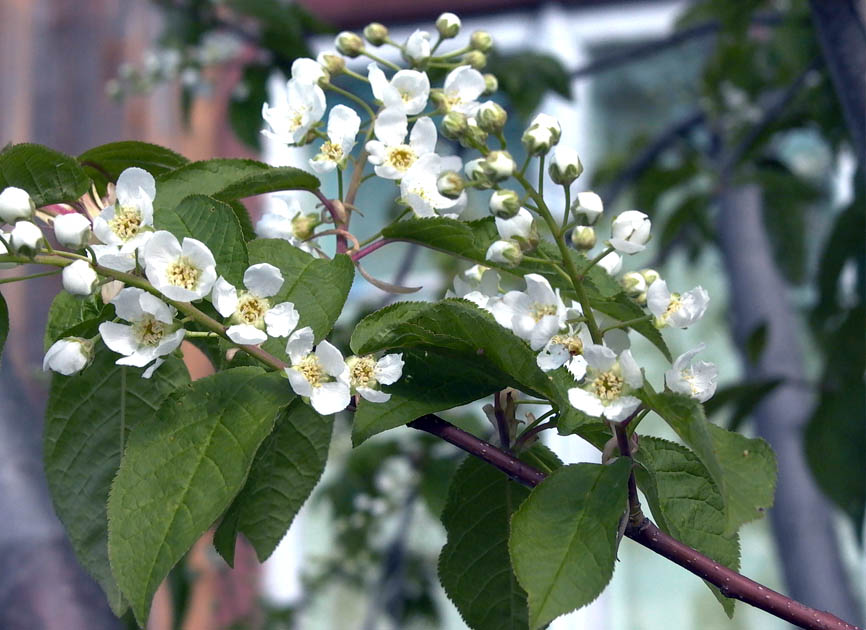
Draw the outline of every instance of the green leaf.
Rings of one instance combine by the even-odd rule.
[[[652,513],[660,527],[671,536],[692,547],[719,563],[735,571],[739,570],[740,549],[738,535],[734,533],[726,533],[726,516],[724,502],[707,470],[692,452],[680,445],[662,439],[641,435],[640,446],[635,455],[636,460],[643,466],[635,469],[636,478],[650,505]],[[725,597],[713,584],[705,582],[723,607],[729,617],[733,617],[735,600]]]
[[[445,357],[422,351],[403,352],[405,364],[402,378],[392,385],[382,388],[391,394],[391,399],[384,403],[374,403],[361,399],[354,414],[352,436],[353,444],[357,446],[373,435],[405,424],[426,414],[442,411],[475,401],[501,389],[501,384],[482,369]]]
[[[270,299],[273,305],[287,301],[292,302],[300,315],[299,327],[310,326],[313,330],[316,341],[323,339],[331,332],[337,319],[341,313],[354,279],[354,266],[347,255],[337,255],[330,261],[313,257],[281,239],[257,239],[248,243],[250,265],[266,262],[279,268],[285,280],[279,292]],[[286,339],[269,339],[262,347],[270,353],[287,360],[285,351]]]
[[[240,140],[253,149],[259,150],[261,145],[262,114],[262,107],[267,99],[267,92],[266,83],[273,69],[269,65],[261,63],[253,63],[245,65],[239,85],[244,89],[240,92],[234,90],[228,104],[228,117],[235,134]]]
[[[529,628],[541,628],[557,617],[588,604],[600,594],[612,576],[616,559],[618,526],[627,504],[627,482],[631,469],[631,460],[620,458],[607,465],[585,463],[565,466],[554,472],[534,490],[513,516],[509,546],[514,572],[529,598]]]
[[[54,299],[49,310],[44,336],[44,348],[46,352],[54,342],[67,336],[93,337],[97,332],[98,326],[113,309],[113,306],[103,306],[101,299],[97,293],[85,298],[75,296],[65,291],[61,290]]]
[[[714,449],[722,466],[725,482],[722,488],[728,515],[726,532],[731,533],[737,531],[741,525],[762,517],[773,504],[777,475],[777,466],[774,453],[767,442],[759,438],[748,438],[738,433],[729,431],[707,422]]]
[[[7,304],[1,292],[0,295],[0,357],[2,357],[2,353],[8,336],[9,328],[9,313]]]
[[[56,513],[64,525],[79,562],[96,580],[105,592],[112,610],[119,616],[128,606],[113,577],[108,558],[108,522],[106,510],[111,483],[117,473],[121,458],[121,432],[127,433],[141,424],[157,420],[156,411],[169,394],[190,381],[187,371],[181,359],[169,356],[149,380],[141,378],[142,370],[114,364],[119,356],[98,343],[93,363],[80,374],[72,376],[54,375],[45,415],[44,434],[44,466]]]
[[[130,435],[108,502],[109,532],[109,557],[116,580],[141,625],[146,622],[152,597],[161,581],[182,556],[225,510],[244,484],[256,451],[273,427],[276,415],[292,398],[288,385],[280,375],[248,366],[221,372],[195,382],[187,389],[169,398],[160,408],[156,416],[140,423]]]
[[[0,190],[9,186],[19,187],[27,191],[38,207],[56,203],[71,202],[76,200],[89,190],[90,180],[75,159],[69,156],[37,144],[22,143],[8,147],[0,153]]]
[[[468,222],[438,217],[400,221],[383,229],[384,237],[416,243],[512,274],[522,276],[528,273],[536,273],[545,277],[552,286],[561,290],[564,298],[577,299],[571,282],[548,264],[526,261],[515,267],[511,267],[486,260],[487,249],[499,237],[493,217]],[[622,293],[622,287],[597,264],[590,269],[583,282],[592,306],[602,312],[623,321],[635,319],[647,315],[644,310]],[[661,334],[649,320],[631,327],[644,336],[662,351],[668,359],[673,360]],[[561,260],[558,248],[552,243],[542,242],[532,256],[553,260]],[[575,251],[568,250],[576,268],[580,270],[586,267],[588,259]]]
[[[204,195],[190,195],[170,210],[165,208],[154,210],[154,226],[159,230],[168,230],[180,240],[186,237],[192,237],[202,242],[209,247],[215,258],[217,273],[236,286],[242,286],[243,275],[249,264],[247,249],[242,230],[233,210],[226,204]]]
[[[300,399],[296,399],[278,415],[275,429],[264,441],[256,454],[246,483],[229,508],[214,536],[214,545],[222,557],[233,567],[235,541],[238,533],[242,533],[255,549],[260,562],[266,560],[286,533],[294,518],[315,487],[325,467],[333,429],[333,415],[322,417]]]
[[[467,457],[454,475],[441,519],[449,539],[439,556],[439,578],[448,596],[454,603],[467,625],[476,630],[524,630],[528,624],[527,598],[512,571],[508,548],[511,515],[530,494],[529,489],[511,480],[500,471],[480,459]],[[539,444],[532,449],[542,450],[555,459],[555,455]]]
[[[122,141],[105,144],[92,148],[78,156],[78,160],[89,177],[103,190],[109,181],[116,182],[120,174],[126,169],[132,167],[140,167],[156,177],[189,163],[188,159],[165,147],[140,141]]]
[[[571,99],[571,83],[570,74],[556,57],[522,50],[518,53],[504,54],[493,52],[488,56],[488,71],[499,77],[499,86],[521,117],[528,118],[537,108],[546,94],[552,91],[567,99]]]

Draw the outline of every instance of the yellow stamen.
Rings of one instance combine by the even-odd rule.
[[[245,324],[255,325],[260,327],[264,320],[264,316],[270,306],[266,299],[257,297],[250,294],[240,296],[236,312],[240,321]]]
[[[378,383],[375,378],[375,372],[376,360],[370,356],[349,358],[348,362],[350,370],[350,383],[354,388],[363,387],[374,388]]]
[[[108,223],[110,229],[123,241],[127,241],[137,235],[140,229],[142,222],[141,212],[136,208],[129,206],[117,207],[114,217]]]
[[[170,264],[166,270],[166,278],[169,284],[183,288],[191,291],[196,289],[198,285],[198,281],[201,274],[200,270],[191,264],[187,258],[183,257]]]
[[[622,391],[624,382],[623,378],[613,371],[608,371],[600,374],[593,380],[592,387],[597,397],[604,402],[609,402],[619,397]]]
[[[296,365],[292,367],[302,373],[312,387],[320,387],[322,383],[329,380],[327,375],[321,365],[318,358],[315,354],[310,354],[305,357]]]
[[[166,324],[157,320],[151,315],[146,315],[144,319],[133,324],[133,334],[140,345],[151,346],[155,346],[159,344],[165,335],[167,328]]]
[[[386,160],[387,163],[402,172],[407,171],[417,159],[415,152],[409,145],[402,144],[388,149]]]

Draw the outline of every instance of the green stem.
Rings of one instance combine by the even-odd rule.
[[[650,320],[654,316],[650,315],[647,315],[640,317],[616,323],[616,324],[606,327],[601,331],[603,334],[609,331],[622,328],[626,328],[635,324]]]
[[[466,53],[472,49],[469,45],[465,47],[436,57],[431,57],[431,61],[441,61],[449,59]]]
[[[369,79],[368,78],[349,69],[345,68],[343,71],[344,74],[351,77],[364,82],[369,83]]]
[[[542,153],[539,157],[538,180],[537,191],[538,195],[543,197],[544,175],[545,155]]]
[[[522,399],[514,401],[514,405],[551,405],[550,401],[538,399]]]
[[[216,332],[204,331],[186,331],[185,338],[197,338],[220,337]]]
[[[370,106],[361,98],[349,91],[334,85],[331,83],[326,84],[326,88],[347,98],[353,101],[363,108],[371,119],[375,119],[376,115]]]
[[[398,71],[402,69],[399,66],[376,55],[370,52],[366,48],[361,51],[362,55],[366,56],[372,60],[385,66],[389,68]],[[400,46],[396,44],[392,44],[398,47]]]
[[[565,205],[560,229],[560,233],[564,236],[566,232],[568,224],[568,221],[570,214],[571,196],[570,185],[564,185]]]
[[[527,154],[527,155],[521,167],[519,172],[521,176],[524,175],[529,165],[532,158],[532,154]]]
[[[337,176],[338,192],[338,199],[342,202],[344,198],[343,189],[343,170],[338,166],[336,169]]]
[[[592,268],[597,264],[605,257],[616,250],[612,247],[608,247],[592,259],[589,262],[585,268],[580,272],[579,277],[583,278],[589,271]]]
[[[38,273],[29,275],[5,278],[0,279],[0,284],[7,284],[43,277],[56,275],[62,273],[62,269],[51,271]]]

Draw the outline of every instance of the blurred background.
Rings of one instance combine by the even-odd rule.
[[[629,269],[652,266],[681,291],[701,283],[713,297],[708,317],[671,343],[675,354],[706,340],[705,357],[720,368],[720,390],[706,406],[712,422],[769,440],[780,459],[776,504],[767,517],[741,530],[742,573],[800,600],[862,625],[866,588],[863,542],[866,495],[866,392],[864,386],[866,263],[866,208],[863,169],[866,159],[866,8],[861,0],[797,0],[717,2],[466,0],[459,2],[199,0],[1,0],[0,13],[0,143],[39,142],[73,155],[113,140],[132,139],[162,144],[192,159],[246,156],[281,164],[306,164],[306,152],[267,144],[259,133],[262,102],[278,100],[292,59],[332,47],[335,32],[383,21],[398,42],[448,9],[463,17],[462,39],[475,29],[490,30],[497,45],[486,69],[500,76],[498,99],[509,111],[508,138],[514,143],[536,111],[560,118],[564,143],[577,148],[586,169],[576,186],[602,195],[608,220],[619,211],[635,207],[651,215],[655,233],[650,249],[625,261]],[[251,551],[239,548],[236,570],[229,570],[204,539],[185,557],[158,593],[149,627],[155,630],[466,628],[437,583],[436,560],[446,536],[438,520],[460,453],[404,427],[351,450],[347,418],[337,425],[326,475],[272,558],[261,566]],[[135,624],[113,618],[97,585],[79,568],[53,511],[41,467],[41,422],[48,381],[41,371],[43,326],[59,281],[50,278],[3,286],[12,326],[0,374],[0,629],[121,629]],[[786,624],[741,605],[730,621],[698,578],[627,541],[611,585],[592,606],[554,622],[553,629],[783,628]],[[369,258],[369,270],[385,280],[424,288],[422,296],[439,299],[464,264],[401,244]],[[394,212],[393,188],[370,185],[357,200],[366,217],[352,228],[363,239]],[[390,297],[361,280],[354,285],[338,342],[346,340],[357,317],[386,303]],[[598,454],[554,435],[550,444],[566,461],[597,460]],[[487,435],[476,407],[466,407],[448,417]],[[665,370],[656,353],[636,341],[635,353],[648,372]],[[192,375],[207,374],[205,361],[189,352]],[[255,218],[269,201],[255,198],[248,205]],[[661,425],[647,420],[644,427],[670,438]],[[482,198],[468,214],[487,212]]]

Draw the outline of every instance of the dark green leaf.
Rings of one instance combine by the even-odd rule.
[[[267,99],[266,82],[271,73],[271,68],[264,64],[254,63],[245,66],[239,85],[243,89],[240,93],[235,89],[228,103],[228,118],[233,130],[240,140],[252,148],[258,150],[261,144],[262,114],[262,107]]]
[[[168,230],[180,240],[186,237],[191,237],[199,240],[209,247],[215,258],[217,273],[236,286],[242,286],[243,275],[249,264],[247,249],[241,227],[232,209],[226,204],[204,195],[190,195],[171,208],[161,208],[154,211],[154,226],[159,230]]]
[[[316,485],[325,467],[333,428],[333,416],[321,416],[301,400],[296,400],[278,415],[274,431],[265,439],[255,456],[246,483],[229,508],[214,536],[214,546],[232,567],[237,533],[242,533],[254,548],[260,561],[267,559],[285,534],[296,515]]]
[[[109,566],[107,505],[110,487],[120,465],[122,432],[127,433],[143,423],[157,421],[156,411],[169,394],[190,381],[187,371],[181,359],[169,356],[149,380],[141,378],[142,370],[116,365],[117,355],[98,343],[93,363],[80,374],[72,376],[54,375],[45,415],[44,436],[44,466],[56,513],[64,525],[79,562],[103,588],[113,611],[119,615],[128,607]]]
[[[769,325],[765,320],[755,327],[749,334],[746,340],[745,345],[746,354],[749,362],[753,364],[757,364],[766,346],[769,334]]]
[[[692,452],[680,445],[664,440],[648,436],[640,436],[640,446],[634,457],[642,466],[635,469],[636,478],[649,503],[655,520],[664,531],[719,563],[735,571],[739,570],[740,553],[738,535],[725,533],[726,514],[723,500],[706,469]],[[705,582],[721,604],[729,617],[733,616],[734,600],[726,597],[714,586]]]
[[[626,483],[631,470],[631,461],[620,457],[609,465],[579,464],[565,466],[554,472],[531,493],[512,518],[509,546],[514,572],[529,597],[529,627],[533,630],[543,627],[557,617],[588,604],[600,594],[612,576],[616,559],[618,524],[626,508],[627,498]]]
[[[461,464],[452,481],[441,520],[449,538],[439,557],[439,576],[443,587],[468,625],[475,630],[522,630],[528,626],[527,599],[512,570],[508,547],[511,515],[530,494],[529,489],[511,480],[500,471],[480,459],[469,457]],[[538,445],[532,449],[544,450],[555,459],[554,455],[545,447]]]
[[[112,310],[111,306],[103,306],[101,299],[97,293],[85,298],[78,297],[61,290],[54,299],[49,310],[44,337],[44,348],[46,352],[54,342],[67,336],[93,337],[97,332],[98,326]]]
[[[155,177],[162,175],[189,162],[186,158],[167,148],[158,145],[136,141],[122,141],[97,146],[81,154],[78,159],[87,174],[103,192],[108,181],[115,182],[123,170],[132,167],[142,168]]]
[[[37,206],[75,201],[89,190],[90,180],[74,158],[37,144],[22,143],[8,147],[0,153],[0,190],[9,186],[19,187],[27,191]]]
[[[130,435],[108,502],[109,532],[109,558],[118,585],[130,604],[139,623],[145,624],[153,595],[161,582],[175,564],[226,509],[244,483],[256,452],[273,427],[276,413],[291,401],[290,388],[280,375],[248,366],[224,371],[196,382],[190,387],[166,400],[155,417],[140,423]]]
[[[492,53],[488,56],[487,72],[495,74],[499,79],[499,88],[505,94],[520,116],[526,118],[534,112],[546,94],[552,91],[567,99],[571,98],[571,81],[569,73],[558,59],[550,55],[529,52],[522,49],[519,53],[504,54]]]

